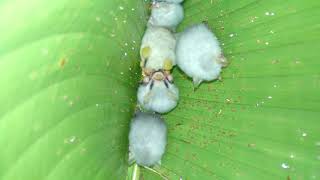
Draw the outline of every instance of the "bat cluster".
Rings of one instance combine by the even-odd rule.
[[[166,123],[160,115],[171,111],[177,106],[179,98],[179,91],[173,80],[174,79],[171,73],[176,64],[187,76],[193,79],[194,87],[198,87],[203,81],[211,81],[219,78],[222,68],[227,66],[228,62],[224,56],[218,40],[206,23],[195,24],[187,28],[182,32],[176,34],[176,27],[180,24],[184,17],[184,11],[182,5],[183,0],[153,0],[151,6],[151,14],[147,24],[147,28],[142,39],[140,51],[140,63],[143,78],[138,88],[137,97],[138,105],[139,109],[131,121],[129,136],[129,162],[135,162],[140,165],[145,166],[153,166],[160,163],[166,147],[167,141],[167,130]]]

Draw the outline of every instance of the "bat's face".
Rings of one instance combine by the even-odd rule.
[[[148,76],[144,77],[144,78],[138,90],[138,99],[139,103],[147,109],[150,110],[161,113],[167,112],[174,108],[176,106],[178,99],[178,90],[174,84],[173,85],[173,80],[172,76],[168,73],[161,71],[157,71]]]

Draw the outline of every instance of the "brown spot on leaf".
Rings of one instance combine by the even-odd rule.
[[[61,58],[59,61],[59,66],[60,68],[64,68],[64,67],[66,63],[66,58]]]
[[[248,147],[256,147],[256,144],[254,143],[250,143],[249,142]]]
[[[174,126],[181,126],[183,124],[180,123],[178,123]]]

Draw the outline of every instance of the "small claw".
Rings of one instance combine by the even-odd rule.
[[[164,70],[167,71],[171,71],[172,67],[173,69],[173,64],[171,59],[165,59],[164,64]]]
[[[209,26],[208,20],[203,20],[202,23],[206,25],[208,28]]]
[[[134,117],[138,116],[136,115],[142,112],[142,107],[138,104],[133,108],[135,109],[134,113]],[[130,156],[130,146],[129,148],[129,158]]]
[[[151,9],[155,6],[156,2],[154,1],[148,5],[148,9],[153,10]]]
[[[218,59],[218,63],[221,64],[222,67],[227,67],[229,63],[228,62],[228,61],[223,54],[221,54]]]
[[[129,165],[133,164],[135,161],[134,155],[129,151],[129,155],[128,162]]]
[[[178,99],[176,95],[177,94],[175,94],[170,91],[167,93],[170,99],[174,101],[177,101]]]
[[[149,103],[150,99],[151,99],[152,93],[150,92],[148,92],[144,97],[143,103],[145,104]]]
[[[153,25],[154,23],[153,17],[151,16],[148,21],[148,25]]]
[[[150,79],[150,77],[148,76],[144,76],[142,80],[142,83],[145,84],[149,83]]]
[[[155,1],[154,0],[151,4],[151,7],[154,8],[159,8],[160,7],[159,3],[158,3]]]

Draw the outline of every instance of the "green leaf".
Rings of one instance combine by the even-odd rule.
[[[202,1],[190,0],[185,2],[186,18],[179,29],[182,30],[191,24],[207,20],[223,45],[225,54],[231,63],[223,72],[223,80],[201,85],[197,91],[193,93],[192,82],[179,72],[175,71],[176,82],[181,92],[181,99],[178,107],[171,113],[166,116],[169,127],[169,143],[167,152],[162,162],[162,173],[174,180],[181,176],[185,179],[318,179],[320,175],[320,128],[319,124],[320,108],[320,70],[318,61],[319,55],[318,51],[319,47],[320,24],[317,19],[320,15],[319,9],[320,5],[319,1],[300,1],[296,0],[282,1],[262,1],[247,0],[233,1],[229,0],[213,1]]]
[[[0,81],[1,85],[0,94],[0,180],[11,180],[76,179],[125,179],[127,172],[128,130],[129,124],[136,102],[136,85],[139,79],[138,56],[139,43],[145,26],[146,8],[142,2],[68,0],[46,1],[30,0],[32,1],[0,1]]]
[[[0,180],[87,179],[125,179],[128,171],[127,154],[129,122],[136,103],[136,89],[140,74],[137,58],[140,40],[145,28],[148,2],[119,0],[113,1],[64,0],[50,1],[14,1],[2,0],[0,4],[0,133]],[[318,120],[320,116],[320,89],[319,46],[320,30],[319,15],[320,2],[316,0],[303,1],[297,0],[278,1],[272,0],[187,0],[184,4],[186,16],[178,31],[192,24],[207,20],[217,36],[223,44],[225,55],[231,63],[223,72],[223,80],[202,84],[194,93],[192,82],[176,67],[174,73],[176,83],[179,87],[181,96],[178,107],[172,112],[165,116],[169,129],[168,147],[161,166],[152,171],[140,167],[140,179],[160,179],[164,177],[171,179],[261,179],[318,179],[320,175],[320,126]]]

